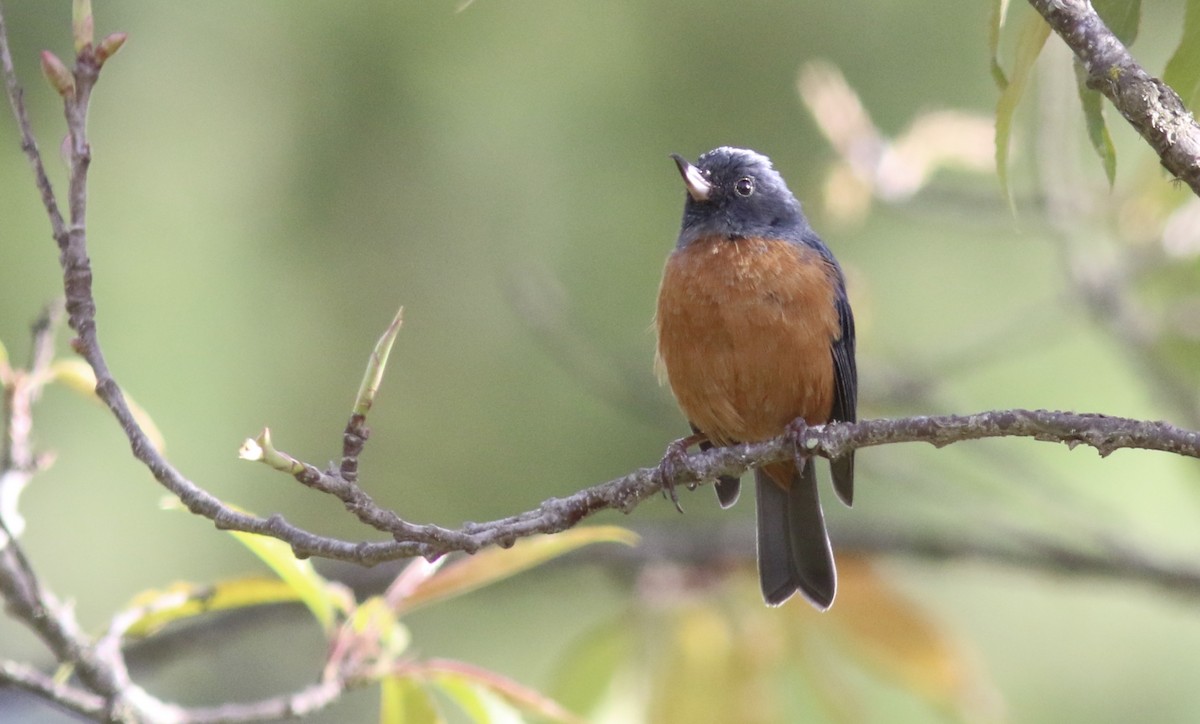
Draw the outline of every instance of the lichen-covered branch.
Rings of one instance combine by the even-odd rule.
[[[370,564],[415,555],[435,557],[456,551],[472,552],[489,545],[507,545],[524,536],[559,532],[600,511],[614,509],[629,512],[641,502],[663,490],[660,468],[645,468],[563,498],[544,501],[538,508],[506,518],[485,523],[471,523],[457,529],[408,523],[389,511],[377,508],[364,493],[338,479],[337,472],[306,465],[294,478],[311,487],[335,494],[361,518],[392,534],[392,540],[376,542],[353,542],[317,536],[298,529],[279,517],[251,520],[255,532],[263,532],[288,542],[299,555],[324,557]],[[831,457],[867,447],[908,442],[925,442],[939,447],[963,441],[1002,437],[1019,437],[1074,446],[1084,444],[1105,455],[1122,448],[1154,450],[1200,458],[1200,433],[1166,423],[1070,412],[1003,410],[974,414],[870,420],[809,428],[803,443],[806,454]],[[750,467],[786,459],[794,454],[793,442],[783,437],[765,442],[715,449],[687,457],[676,469],[675,485],[692,485],[723,475],[740,475]]]
[[[1088,73],[1090,86],[1103,93],[1158,154],[1164,167],[1200,196],[1200,127],[1177,93],[1162,81],[1146,72],[1100,18],[1088,0],[1029,0],[1030,4],[1044,17],[1053,30],[1069,46]]]

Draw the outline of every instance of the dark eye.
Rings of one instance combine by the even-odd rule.
[[[737,194],[743,197],[747,197],[754,193],[755,187],[754,179],[750,177],[743,177],[736,182],[734,187]]]

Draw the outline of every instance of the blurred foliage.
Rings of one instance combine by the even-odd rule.
[[[343,682],[346,687],[360,687],[378,682],[381,690],[380,721],[413,724],[446,721],[445,713],[432,696],[438,691],[456,703],[476,723],[518,721],[524,711],[552,721],[573,723],[581,720],[551,699],[502,675],[475,666],[448,660],[423,660],[410,654],[412,638],[401,619],[414,608],[468,593],[590,544],[602,542],[637,543],[627,530],[611,526],[581,526],[554,536],[536,536],[520,540],[510,549],[493,548],[444,566],[417,559],[408,564],[384,594],[356,601],[352,591],[317,574],[309,561],[297,561],[286,544],[272,538],[231,531],[231,535],[275,571],[279,580],[252,577],[224,580],[211,585],[175,584],[166,589],[140,592],[124,610],[117,613],[106,635],[129,642],[154,636],[169,626],[178,626],[210,614],[287,603],[303,602],[329,639],[329,651],[321,682]]]
[[[105,71],[93,103],[90,235],[101,336],[116,376],[159,425],[175,465],[217,495],[331,535],[363,535],[338,504],[235,457],[240,440],[269,424],[281,449],[318,465],[336,455],[366,353],[400,303],[407,316],[372,415],[361,480],[374,498],[411,520],[449,524],[496,518],[655,462],[685,425],[651,375],[650,317],[661,264],[675,237],[682,195],[668,152],[691,156],[726,143],[769,153],[845,267],[859,324],[863,417],[1027,406],[1095,411],[1200,425],[1197,201],[1165,180],[1151,151],[1121,122],[1107,127],[1116,163],[1110,183],[1096,163],[1069,58],[1055,37],[1028,58],[1017,48],[1028,6],[975,3],[610,2],[595,5],[523,0],[479,0],[458,13],[454,3],[110,2],[97,3],[97,35],[126,30],[130,39]],[[731,576],[697,589],[600,561],[552,567],[404,617],[422,661],[454,659],[491,671],[612,721],[667,720],[707,701],[741,719],[1105,721],[1191,721],[1200,702],[1188,675],[1200,638],[1194,606],[1118,582],[1087,583],[967,564],[873,559],[863,589],[852,585],[859,563],[842,551],[843,589],[831,614],[817,617],[797,602],[768,610],[754,597],[751,543],[717,552],[733,561]],[[991,441],[939,450],[894,446],[860,455],[862,494],[853,511],[830,511],[831,531],[916,527],[935,535],[991,538],[1029,529],[1084,547],[1114,545],[1192,557],[1200,543],[1195,464],[1163,455],[1119,453],[1106,460],[1030,441]],[[162,590],[168,581],[244,581],[246,559],[205,521],[157,511],[160,494],[104,411],[53,385],[36,411],[36,442],[58,458],[23,496],[26,549],[45,581],[96,631],[139,590]],[[249,699],[311,683],[329,642],[280,613],[239,629],[235,618],[175,649],[134,649],[134,676],[153,693],[192,704]],[[26,356],[27,324],[60,287],[56,253],[7,114],[0,138],[0,339],[14,366]],[[992,115],[999,97],[988,63],[1011,85],[1018,62],[1030,77],[1011,109],[1010,214],[993,177],[927,154],[925,171],[905,177],[923,122]],[[4,6],[34,125],[60,190],[61,112],[38,67],[42,49],[70,57],[69,6],[14,0]],[[1195,1],[1141,6],[1133,53],[1192,99],[1200,78]],[[868,163],[848,156],[806,111],[795,89],[800,69],[818,59],[839,72],[865,112]],[[685,499],[684,526],[752,525],[752,505],[721,512],[704,489]],[[348,698],[316,721],[371,721],[381,713],[380,692]],[[434,708],[407,679],[383,686],[382,713]],[[1,655],[20,660],[43,655],[30,634],[0,619]],[[3,693],[0,720],[22,721],[52,716],[36,702]],[[647,503],[622,522],[650,529],[676,515],[670,505]],[[1105,2],[1105,16],[1137,5]]]
[[[881,579],[865,559],[845,554],[839,559],[840,587],[838,603],[826,616],[806,606],[787,606],[777,611],[758,605],[753,573],[747,569],[713,589],[711,577],[661,569],[649,572],[630,610],[590,631],[571,648],[557,677],[558,698],[571,707],[595,713],[594,721],[622,722],[640,718],[630,713],[644,711],[646,722],[771,722],[797,720],[877,721],[898,705],[926,718],[942,713],[953,719],[992,721],[1000,719],[999,700],[961,645],[948,639],[942,627]]]

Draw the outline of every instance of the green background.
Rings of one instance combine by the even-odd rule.
[[[987,70],[987,3],[714,1],[562,3],[539,0],[480,0],[458,14],[452,1],[323,3],[209,1],[202,3],[96,2],[98,32],[128,31],[129,43],[105,70],[93,103],[90,237],[101,338],[117,378],[166,433],[169,458],[189,477],[225,500],[329,534],[355,538],[364,533],[338,505],[265,468],[236,460],[239,442],[269,424],[279,447],[318,466],[339,455],[341,432],[369,350],[399,304],[406,317],[371,423],[374,433],[362,461],[364,487],[407,519],[451,526],[508,515],[653,463],[686,426],[653,376],[651,318],[660,268],[676,234],[683,193],[669,152],[691,157],[720,144],[751,147],[770,154],[847,270],[859,323],[862,417],[1032,407],[1166,418],[1125,353],[1065,291],[1063,262],[1039,213],[1029,142],[1041,121],[1031,110],[1017,137],[1018,216],[1009,215],[993,176],[943,175],[911,204],[877,207],[863,225],[835,226],[817,202],[832,154],[793,89],[800,64],[821,57],[839,65],[885,133],[900,133],[915,113],[948,106],[989,114],[997,93]],[[882,558],[887,579],[965,643],[1001,693],[1012,721],[1192,721],[1200,703],[1193,674],[1200,637],[1195,601],[1131,584],[1060,578],[975,564]],[[1120,452],[1108,458],[1029,441],[987,441],[941,450],[902,445],[863,451],[855,510],[830,510],[833,536],[859,529],[912,529],[1001,540],[1017,527],[1086,543],[1097,529],[1180,559],[1198,550],[1195,463],[1152,453]],[[36,410],[36,443],[58,460],[24,495],[27,551],[46,582],[95,630],[136,592],[180,580],[206,581],[263,569],[239,545],[202,520],[158,509],[163,492],[131,458],[121,433],[100,405],[53,387]],[[420,655],[463,658],[543,688],[571,640],[621,609],[630,587],[599,565],[581,563],[537,572],[410,618]],[[195,653],[168,647],[139,677],[151,692],[192,704],[265,696],[315,679],[325,643],[301,617],[281,613],[242,623],[234,642],[215,629]],[[60,287],[56,253],[9,116],[0,121],[0,336],[18,361],[25,353],[28,324]],[[41,48],[69,57],[69,4],[14,0],[4,4],[17,63],[42,149],[61,190],[61,113],[36,64]],[[684,518],[659,499],[597,521],[636,526],[752,525],[752,500],[724,513],[706,489],[683,497]],[[1149,7],[1136,52],[1158,71],[1178,38],[1180,6]],[[1148,149],[1120,125],[1118,183],[1163,183]],[[0,620],[0,656],[42,662],[43,652],[24,629]],[[1062,139],[1101,205],[1108,193],[1081,131]],[[373,717],[375,694],[364,690],[319,722]],[[865,701],[873,721],[922,720],[930,711]],[[1071,109],[1042,99],[1036,114]]]

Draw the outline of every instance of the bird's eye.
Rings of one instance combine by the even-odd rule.
[[[754,193],[755,187],[754,179],[750,177],[743,177],[734,184],[735,192],[740,196],[747,197]]]

